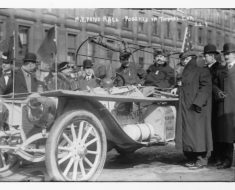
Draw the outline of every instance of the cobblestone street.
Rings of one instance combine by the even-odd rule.
[[[174,144],[170,143],[165,146],[159,146],[153,147],[143,148],[137,151],[133,154],[126,157],[121,156],[114,150],[108,153],[106,163],[103,171],[97,181],[131,181],[135,182],[142,181],[187,181],[197,181],[224,182],[235,182],[235,166],[233,161],[233,167],[229,169],[218,170],[214,167],[210,166],[206,168],[195,170],[190,170],[182,165],[185,161],[183,155],[175,150]],[[23,163],[15,172],[14,174],[0,178],[0,181],[48,181],[49,179],[45,171],[45,166],[42,164],[29,164]]]

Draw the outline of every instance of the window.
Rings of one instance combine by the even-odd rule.
[[[221,44],[221,33],[219,32],[217,32],[216,40],[216,44],[217,48],[219,48],[220,50]]]
[[[107,59],[112,60],[113,55],[113,51],[109,49],[107,49]],[[107,40],[107,42],[109,45],[110,46],[114,46],[114,41],[112,40]]]
[[[232,24],[233,22],[232,27],[233,25],[233,30],[235,30],[235,16],[233,16],[233,17],[232,21],[233,19]]]
[[[165,25],[165,28],[164,37],[170,39],[171,37],[171,33],[170,28],[171,30],[170,26],[170,22],[167,21]]]
[[[158,17],[156,16],[154,16],[152,22],[152,34],[155,35],[159,35],[158,28]]]
[[[140,50],[139,51],[139,63],[140,65],[144,64],[144,51],[141,50],[144,50],[144,46],[139,46]]]
[[[19,55],[24,55],[28,52],[29,40],[29,35],[30,27],[21,25],[19,25],[19,42],[20,40],[19,45],[20,43],[19,48],[19,52],[18,50]]]
[[[225,13],[224,18],[225,26],[228,27],[229,27],[229,23],[230,19],[229,18],[229,14],[227,13]]]
[[[209,30],[207,32],[207,43],[213,43],[212,40],[212,32],[213,31]]]
[[[230,41],[229,35],[227,34],[225,34],[224,39],[224,43],[229,43]]]
[[[144,22],[140,21],[139,23],[138,21],[138,32],[142,32],[143,34],[144,30]]]
[[[146,17],[146,16],[144,12],[140,11],[139,13],[138,20],[138,32],[143,33],[145,32],[145,22],[144,24]]]
[[[3,40],[3,22],[0,22],[0,41]]]
[[[194,40],[193,35],[193,26],[192,25],[188,25],[188,31],[190,35],[192,42],[194,41],[193,38]]]
[[[200,28],[198,30],[198,44],[203,45],[203,30],[204,29]]]
[[[72,63],[75,63],[76,55],[75,57],[76,49],[76,37],[78,37],[74,34],[68,34],[67,39],[67,46],[68,50],[67,53],[67,60]]]
[[[182,41],[183,38],[182,33],[182,24],[183,23],[179,22],[177,24],[177,39],[178,41]]]
[[[144,65],[144,57],[139,57],[139,65]]]
[[[216,24],[220,24],[220,13],[218,9],[215,9],[214,19],[215,19]]]
[[[130,23],[129,23],[128,19],[126,19],[124,18],[122,22],[122,27],[125,28],[129,28],[130,27]]]

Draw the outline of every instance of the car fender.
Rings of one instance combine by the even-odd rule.
[[[118,122],[104,105],[98,101],[90,98],[80,97],[59,97],[58,100],[57,117],[63,113],[70,110],[77,109],[84,109],[89,111],[95,114],[100,120],[104,128],[106,135],[109,148],[110,149],[114,147],[118,147],[124,149],[137,149],[143,146],[145,146],[144,145],[136,141],[131,138],[125,133],[121,127]]]

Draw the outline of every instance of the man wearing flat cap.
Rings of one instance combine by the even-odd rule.
[[[2,55],[1,59],[2,63],[2,71],[0,79],[0,95],[6,95],[12,93],[13,89],[13,78],[12,63],[14,63],[10,60],[9,59],[9,54],[8,52],[4,52]]]
[[[36,79],[35,75],[37,59],[36,54],[28,52],[30,53],[26,53],[26,54],[23,60],[23,63],[20,69],[16,72],[15,76],[14,87],[14,91],[16,94],[19,93],[26,93],[37,92],[38,86],[39,85],[43,85],[43,83],[42,83]],[[24,96],[23,94],[22,96]]]
[[[220,169],[230,168],[232,166],[233,158],[233,148],[234,150],[233,144],[235,140],[235,44],[231,43],[225,43],[223,47],[223,51],[222,52],[224,56],[225,61],[227,65],[227,73],[223,80],[224,90],[224,97],[222,106],[218,109],[218,113],[217,118],[218,118],[216,128],[215,141],[220,144],[220,151],[219,153],[221,161],[217,168]]]
[[[117,73],[123,77],[125,81],[125,85],[136,85],[141,83],[141,82],[137,74],[137,70],[133,65],[132,63],[131,65],[129,60],[132,53],[125,51],[124,52],[120,52],[119,60],[120,58],[121,67],[116,70]]]
[[[147,70],[147,74],[145,80],[145,85],[148,86],[156,86],[160,88],[169,88],[173,86],[174,86],[174,70],[168,65],[167,60],[167,55],[165,51],[163,50],[159,50],[155,52],[154,57],[154,64],[150,66]]]
[[[204,167],[207,165],[208,158],[213,148],[211,126],[211,101],[212,85],[210,72],[208,68],[204,67],[199,67],[196,62],[197,54],[192,51],[183,54],[181,59],[184,59],[183,63],[185,67],[182,74],[182,85],[179,89],[179,102],[177,119],[176,136],[176,148],[183,150],[185,156],[187,157],[188,161],[185,166],[191,169],[196,169]]]

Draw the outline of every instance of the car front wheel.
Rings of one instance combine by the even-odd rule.
[[[48,173],[51,178],[56,181],[92,181],[97,179],[103,168],[105,162],[107,150],[107,144],[105,132],[101,123],[97,117],[92,113],[88,111],[84,110],[71,110],[61,115],[55,122],[51,130],[50,131],[46,146],[46,165]]]

